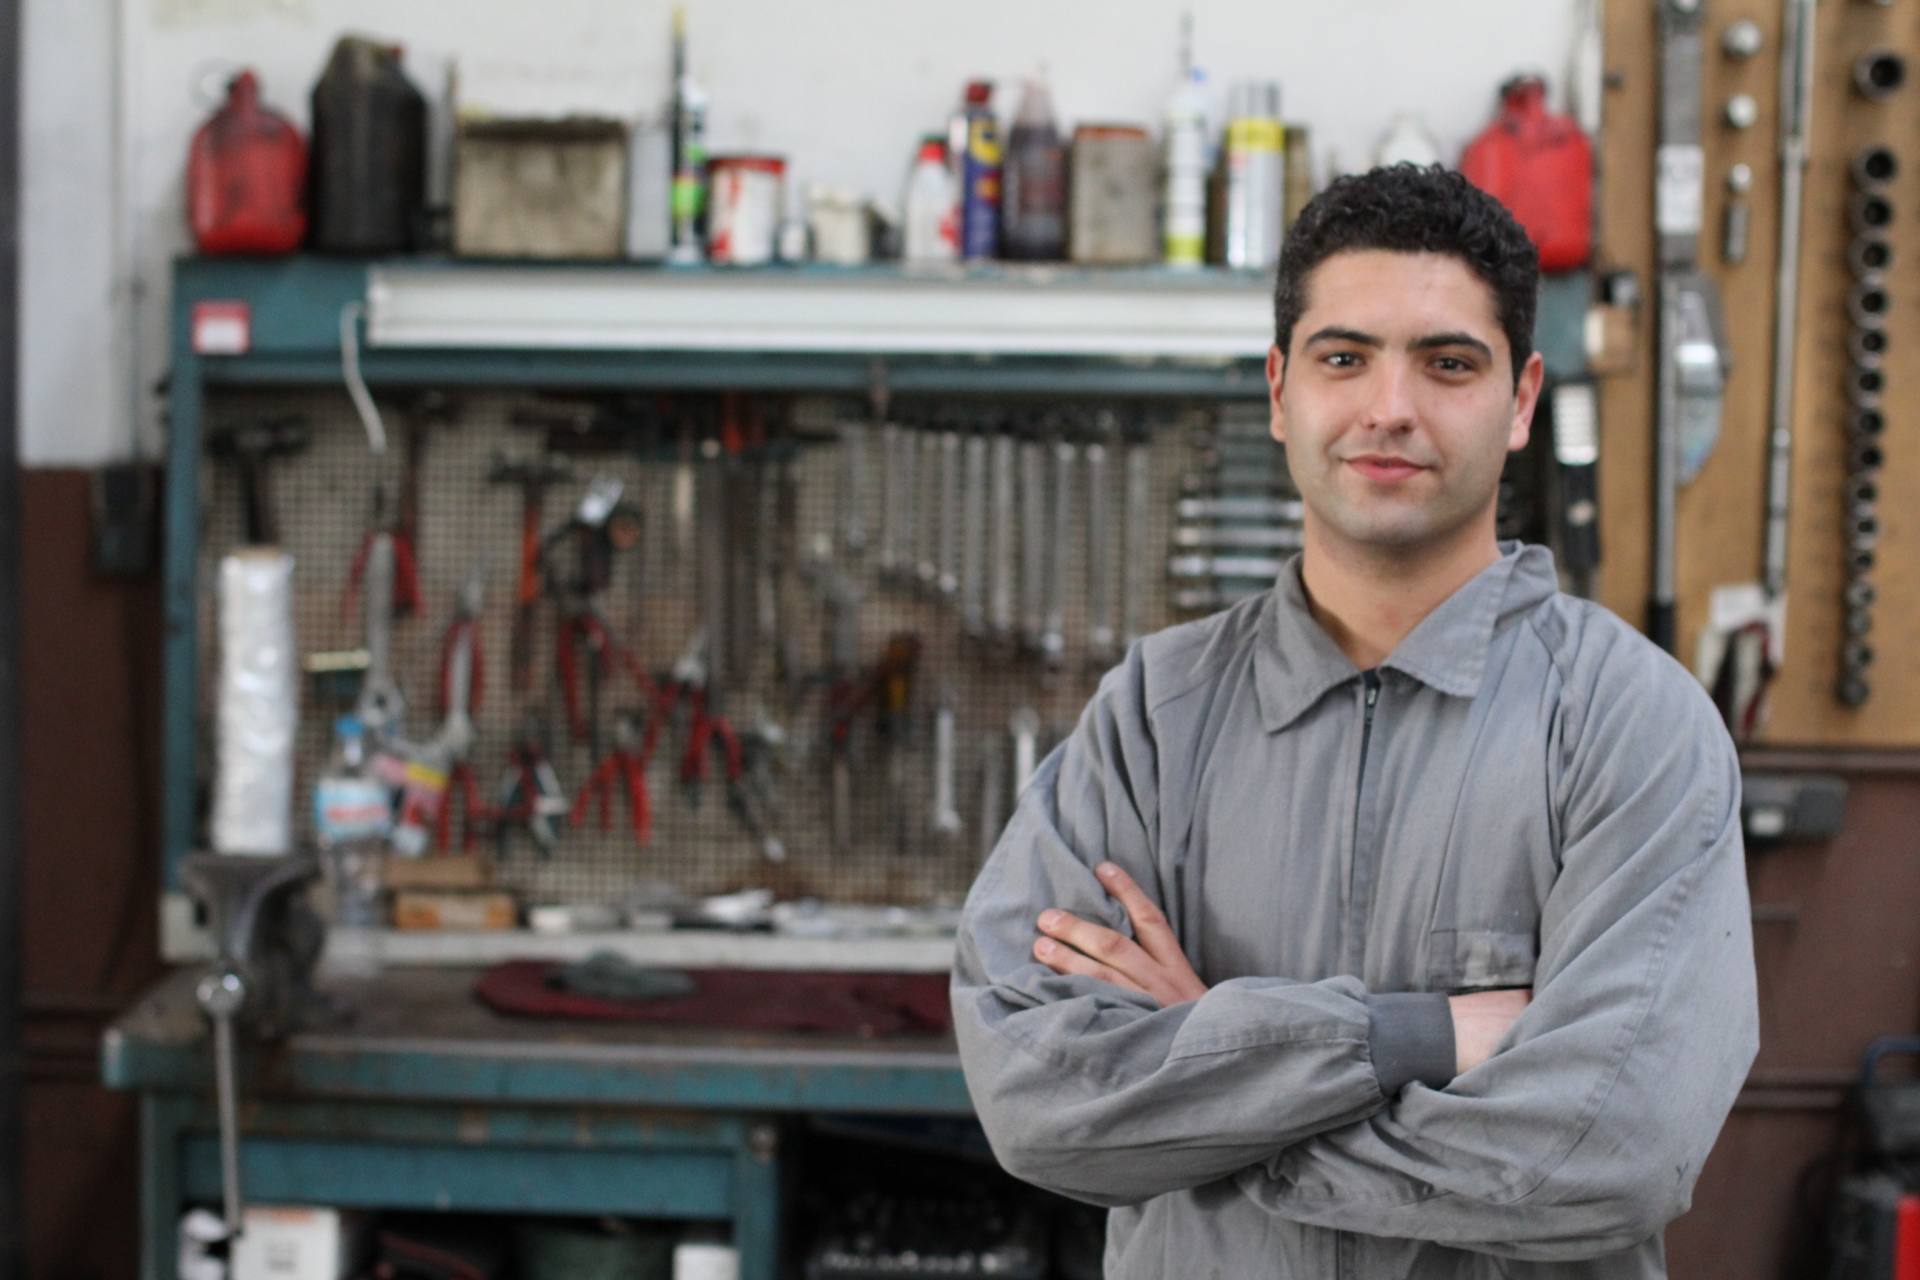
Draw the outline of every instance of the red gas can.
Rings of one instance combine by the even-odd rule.
[[[189,225],[200,252],[208,254],[260,254],[289,252],[301,246],[308,221],[305,203],[307,147],[298,129],[284,117],[260,104],[257,79],[251,71],[243,71],[230,82],[226,103],[198,129],[191,143],[187,180]]]
[[[1537,246],[1544,271],[1562,271],[1585,265],[1591,253],[1593,172],[1591,142],[1570,118],[1549,112],[1545,105],[1546,83],[1537,76],[1519,76],[1503,85],[1500,116],[1466,147],[1459,167],[1470,181],[1498,199],[1513,213]]]

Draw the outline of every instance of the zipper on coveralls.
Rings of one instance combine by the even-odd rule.
[[[1366,767],[1375,712],[1381,686],[1381,681],[1375,668],[1364,671],[1363,729],[1356,780],[1350,866],[1356,866],[1359,857],[1360,819]],[[1334,1240],[1335,1280],[1344,1280],[1351,1264],[1353,1240],[1348,1232],[1336,1230]]]

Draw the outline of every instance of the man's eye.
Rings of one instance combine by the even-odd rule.
[[[1472,366],[1461,358],[1450,356],[1441,356],[1436,359],[1435,366],[1442,372],[1452,374],[1468,373],[1472,371]]]
[[[1335,368],[1350,368],[1357,367],[1359,360],[1358,354],[1351,352],[1332,352],[1324,357],[1324,362]]]

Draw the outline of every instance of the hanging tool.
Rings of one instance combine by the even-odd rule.
[[[1659,19],[1661,70],[1655,218],[1660,257],[1659,369],[1655,459],[1654,582],[1648,617],[1649,636],[1670,652],[1675,648],[1674,615],[1677,568],[1675,529],[1677,491],[1700,471],[1717,440],[1729,361],[1717,289],[1698,269],[1698,242],[1702,230],[1704,195],[1701,88],[1703,53],[1701,0],[1661,0]]]
[[[421,512],[420,489],[424,457],[429,434],[436,428],[450,424],[456,408],[444,392],[428,388],[410,397],[403,408],[404,438],[399,500],[393,529],[398,552],[397,564],[404,566],[401,579],[396,582],[396,616],[408,617],[423,606],[417,571],[421,541]]]
[[[1020,561],[1020,619],[1019,642],[1021,649],[1034,653],[1041,652],[1047,604],[1045,573],[1049,505],[1046,484],[1048,450],[1043,440],[1041,416],[1036,412],[1025,416],[1020,443],[1020,504],[1019,527]]]
[[[855,707],[871,703],[876,707],[875,742],[885,757],[886,771],[885,802],[888,807],[896,854],[906,854],[912,847],[908,818],[905,755],[908,740],[912,682],[917,668],[922,645],[919,635],[898,630],[888,637],[879,660],[865,679]]]
[[[599,829],[603,832],[610,830],[612,799],[616,785],[624,791],[628,807],[630,827],[636,845],[644,847],[650,840],[652,816],[645,778],[646,758],[641,746],[642,730],[639,716],[630,710],[616,716],[613,748],[596,766],[577,794],[570,813],[571,824],[577,828],[584,823],[589,808],[597,798]]]
[[[881,452],[881,500],[878,569],[883,580],[890,580],[900,571],[904,558],[902,542],[905,495],[905,479],[902,472],[901,429],[889,414],[890,397],[883,380],[876,379],[870,388],[870,399],[874,421],[878,424]]]
[[[243,531],[248,546],[278,545],[280,533],[272,495],[270,464],[274,459],[293,456],[305,450],[311,442],[311,429],[303,416],[287,415],[219,430],[209,435],[208,448],[212,457],[232,463],[238,470],[243,513]]]
[[[510,686],[522,693],[530,687],[534,645],[533,634],[538,605],[543,594],[541,552],[544,529],[543,506],[545,493],[550,486],[571,479],[572,471],[564,460],[546,454],[523,459],[511,459],[498,451],[492,457],[488,477],[490,483],[516,486],[521,496],[521,532],[518,567],[515,586],[515,603],[510,636]]]
[[[1014,638],[1013,559],[1015,508],[1014,480],[1016,449],[1015,426],[1010,416],[1001,422],[991,444],[991,509],[987,532],[986,572],[988,576],[987,605],[987,636],[998,645],[1010,644]]]
[[[964,440],[965,479],[963,485],[959,588],[960,610],[963,635],[976,640],[986,635],[986,574],[984,562],[987,554],[988,455],[991,418],[978,413]]]
[[[943,839],[957,836],[964,826],[956,807],[955,766],[955,716],[952,692],[949,687],[943,687],[936,707],[933,728],[934,750],[930,831],[937,838]]]
[[[1040,723],[1037,712],[1031,706],[1021,705],[1015,709],[1010,718],[1009,730],[1013,746],[1013,793],[1016,799],[1023,795],[1037,769],[1038,759],[1038,738]]]
[[[959,581],[961,501],[959,492],[961,480],[961,442],[957,421],[950,414],[941,421],[938,439],[938,528],[935,568],[934,589],[940,598],[951,603],[957,594]]]
[[[899,501],[899,543],[896,549],[896,576],[901,587],[915,588],[922,582],[922,567],[930,567],[922,556],[925,541],[919,497],[921,488],[920,443],[921,432],[916,423],[903,417],[898,429]]]
[[[1123,421],[1125,502],[1124,507],[1120,641],[1123,648],[1129,648],[1141,637],[1145,604],[1147,552],[1150,436],[1144,415],[1136,411]]]
[[[1547,404],[1557,482],[1559,526],[1557,543],[1560,564],[1567,571],[1574,594],[1591,598],[1601,552],[1598,516],[1597,464],[1598,458],[1598,411],[1596,390],[1591,382],[1567,380],[1556,384]]]
[[[864,555],[867,543],[866,500],[868,489],[867,460],[868,424],[855,414],[844,414],[839,421],[840,450],[839,457],[841,465],[837,506],[839,541],[843,556],[856,561]]]
[[[484,695],[484,658],[479,627],[484,594],[484,568],[476,565],[464,582],[457,597],[455,614],[442,641],[440,677],[444,721],[428,748],[447,775],[447,790],[435,821],[435,847],[443,852],[450,846],[452,813],[457,803],[461,807],[462,851],[471,853],[486,815],[469,760],[474,734],[472,715],[480,708]]]
[[[503,858],[508,853],[508,834],[513,827],[524,829],[542,855],[550,857],[559,840],[559,823],[568,819],[572,808],[547,755],[545,721],[532,712],[523,717],[498,786],[494,816],[496,853]]]
[[[1745,163],[1736,163],[1729,168],[1726,177],[1726,201],[1723,213],[1721,258],[1726,265],[1742,265],[1747,257],[1751,216],[1749,197],[1754,181],[1752,167]]]
[[[364,551],[362,563],[365,589],[362,603],[368,664],[354,710],[375,749],[388,740],[401,738],[406,703],[393,674],[391,662],[391,629],[394,608],[392,583],[395,570],[396,546],[392,533],[376,529]]]
[[[628,670],[644,690],[647,677],[630,652],[620,645],[599,609],[596,598],[610,586],[614,557],[637,546],[642,530],[638,511],[622,501],[623,486],[616,477],[595,477],[570,520],[545,539],[542,554],[542,583],[555,600],[558,622],[554,659],[572,737],[587,742],[596,759],[600,749],[598,707],[601,683],[616,666]],[[571,552],[571,566],[561,563],[566,552]]]
[[[1056,415],[1051,434],[1049,476],[1051,491],[1043,552],[1043,579],[1044,605],[1041,615],[1042,626],[1039,638],[1039,652],[1047,667],[1056,668],[1063,664],[1065,651],[1065,567],[1070,539],[1074,504],[1073,481],[1077,451],[1064,415]]]
[[[1111,409],[1102,408],[1095,411],[1085,452],[1086,468],[1088,662],[1104,669],[1117,657],[1113,583],[1114,568],[1111,543],[1112,496],[1109,489],[1108,449],[1117,432],[1117,418]]]
[[[397,521],[389,521],[386,512],[386,494],[384,484],[376,483],[372,493],[370,526],[350,565],[348,585],[343,597],[343,614],[351,612],[358,594],[367,588],[368,561],[377,540],[384,539],[391,547],[392,570],[388,580],[389,603],[394,617],[408,616],[418,610],[420,592],[417,566],[412,543],[399,535]]]

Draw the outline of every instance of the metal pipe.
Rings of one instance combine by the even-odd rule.
[[[1774,373],[1770,405],[1768,481],[1766,495],[1767,519],[1762,583],[1769,599],[1779,600],[1786,591],[1795,363],[1803,193],[1808,157],[1815,41],[1814,0],[1785,0],[1780,99],[1781,203],[1779,244],[1776,265],[1776,307],[1772,354]]]

